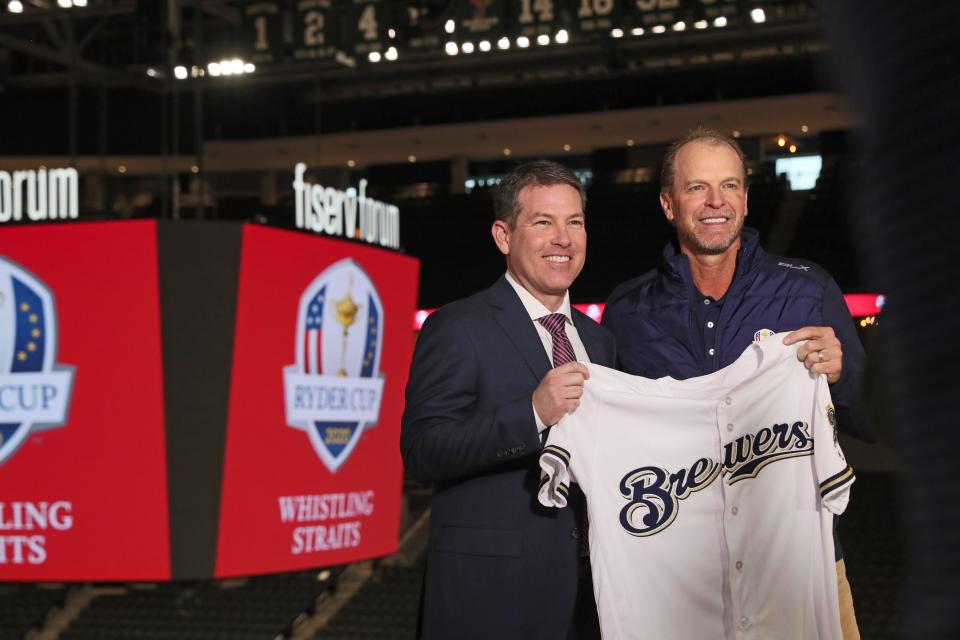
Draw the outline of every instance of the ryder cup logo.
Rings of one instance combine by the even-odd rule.
[[[384,381],[379,368],[382,349],[383,311],[378,293],[368,275],[350,258],[335,263],[317,276],[301,295],[297,317],[296,338],[296,364],[284,368],[284,389],[287,425],[306,431],[317,454],[331,472],[336,472],[354,450],[364,430],[375,425],[379,417]]]
[[[63,426],[67,415],[74,373],[74,367],[56,364],[57,326],[53,296],[43,283],[15,263],[0,257],[0,464],[6,461],[33,432]]]

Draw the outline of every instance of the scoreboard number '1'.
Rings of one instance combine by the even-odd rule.
[[[256,31],[255,50],[258,51],[265,51],[269,49],[269,43],[267,37],[267,21],[266,16],[260,15],[255,18],[253,22]]]

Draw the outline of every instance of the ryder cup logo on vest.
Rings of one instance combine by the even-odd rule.
[[[0,464],[4,463],[25,441],[31,433],[64,425],[67,416],[74,374],[73,366],[56,365],[57,335],[57,323],[53,295],[43,283],[20,266],[0,256]]]
[[[365,271],[348,257],[330,266],[312,281],[300,297],[296,323],[295,364],[284,368],[284,390],[287,425],[306,431],[317,454],[331,472],[336,472],[354,450],[364,430],[375,426],[379,418],[384,382],[383,374],[379,371],[382,348],[383,310],[379,294]]]

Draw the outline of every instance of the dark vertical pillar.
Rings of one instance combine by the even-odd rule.
[[[957,364],[960,360],[960,341],[955,339],[957,327],[955,289],[960,275],[955,246],[960,229],[955,192],[960,161],[960,49],[955,41],[960,24],[960,4],[953,2],[875,5],[847,0],[823,3],[835,68],[862,119],[865,163],[859,182],[858,234],[869,279],[888,299],[878,329],[882,343],[874,365],[879,367],[886,393],[873,401],[884,404],[892,441],[901,456],[903,472],[898,479],[899,501],[889,516],[901,520],[905,538],[906,579],[902,587],[905,608],[900,638],[932,640],[950,640],[960,637],[960,510],[960,485],[955,477],[960,461],[960,433],[957,428]]]
[[[205,216],[204,202],[205,196],[204,180],[205,182],[204,149],[203,102],[203,83],[198,81],[194,89],[194,119],[196,166],[198,167],[197,178],[197,194],[196,217],[202,220]],[[195,12],[195,61],[201,68],[205,66],[205,57],[203,38],[203,19],[202,0],[197,0]]]
[[[210,578],[214,571],[232,356],[242,225],[192,221],[158,221],[159,278],[163,353],[168,482],[170,513],[171,576],[175,579]]]

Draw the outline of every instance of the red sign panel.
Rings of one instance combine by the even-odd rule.
[[[215,573],[218,577],[291,570],[344,563],[388,554],[396,550],[403,471],[398,447],[403,395],[413,344],[409,320],[415,309],[419,262],[403,255],[361,245],[250,225],[243,230],[232,375]]]
[[[0,580],[153,580],[169,578],[168,512],[156,240],[156,225],[151,221],[22,226],[0,230]]]

